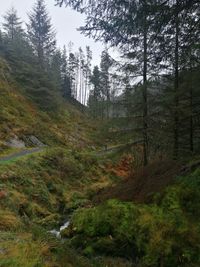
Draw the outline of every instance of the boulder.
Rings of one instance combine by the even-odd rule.
[[[36,136],[32,135],[30,136],[26,136],[24,137],[25,143],[29,146],[42,147],[46,145],[40,141]]]
[[[16,136],[14,136],[14,137],[5,142],[5,145],[12,148],[24,148],[26,147],[25,142],[21,140]]]
[[[32,144],[38,147],[46,146],[35,136],[31,135],[29,138],[30,142],[32,142]]]

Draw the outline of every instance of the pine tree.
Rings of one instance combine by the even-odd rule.
[[[49,59],[55,50],[56,41],[55,38],[55,33],[52,27],[51,20],[46,9],[45,3],[44,0],[37,0],[32,12],[29,15],[29,24],[27,24],[28,34],[29,39],[31,43],[38,58],[38,61],[41,67],[45,67],[49,62]]]
[[[181,80],[184,69],[189,69],[191,66],[191,56],[197,53],[191,50],[198,41],[198,34],[197,30],[200,26],[198,19],[198,11],[199,7],[196,1],[190,1],[174,0],[172,1],[166,1],[163,7],[165,11],[164,15],[165,19],[165,22],[161,28],[161,33],[164,37],[161,43],[163,55],[162,56],[167,64],[167,70],[173,78],[173,103],[172,107],[173,111],[173,133],[174,137],[173,144],[173,155],[176,160],[179,156],[179,152],[181,148],[181,142],[186,142],[183,139],[183,135],[181,132],[183,117],[186,116],[185,111],[185,98],[182,84]],[[193,126],[192,117],[190,120],[190,144],[191,150],[193,150],[193,146],[192,142],[193,136],[192,130]],[[192,91],[190,86],[190,113],[192,113]],[[171,72],[168,68],[173,70]]]
[[[93,72],[91,76],[90,81],[93,86],[93,88],[90,92],[89,102],[89,106],[92,113],[93,118],[102,117],[103,112],[100,108],[100,107],[102,103],[102,95],[101,78],[101,74],[98,66],[95,66],[93,70]]]
[[[102,92],[104,97],[105,103],[106,107],[105,105],[106,110],[105,110],[107,119],[109,116],[109,109],[111,93],[110,90],[110,75],[109,71],[112,64],[112,60],[106,48],[102,53],[101,56],[101,61],[100,65],[101,71],[101,86],[103,91]]]
[[[62,53],[62,65],[61,69],[62,85],[62,94],[64,98],[69,99],[72,97],[71,87],[69,74],[68,71],[68,67],[66,46],[64,46]]]
[[[53,85],[54,83],[54,86],[59,93],[62,94],[62,54],[60,50],[58,49],[57,49],[52,56],[52,57],[49,70],[50,74],[49,77],[52,82]]]
[[[2,44],[1,42],[2,47],[1,52],[2,54],[10,64],[12,70],[12,74],[18,82],[22,83],[22,84],[26,83],[31,71],[29,70],[32,69],[29,65],[33,65],[33,69],[35,66],[34,57],[32,49],[29,44],[24,31],[22,27],[22,24],[19,17],[18,18],[17,11],[13,8],[11,8],[4,17],[4,22],[3,24],[4,32],[2,35]]]
[[[16,9],[13,6],[11,9],[7,11],[6,15],[2,18],[4,18],[3,28],[8,38],[12,40],[16,39],[16,38],[21,36],[23,34],[22,23],[20,20],[20,18],[18,17]]]

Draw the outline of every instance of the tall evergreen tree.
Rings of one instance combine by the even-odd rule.
[[[8,10],[5,16],[3,17],[4,19],[3,27],[6,34],[9,39],[13,40],[20,36],[23,32],[22,26],[22,22],[21,22],[19,17],[18,17],[16,9],[13,6],[12,8]]]
[[[29,39],[31,43],[38,58],[38,61],[41,67],[43,67],[49,62],[49,58],[55,50],[56,41],[55,37],[55,33],[52,27],[51,20],[48,14],[45,4],[44,0],[37,0],[32,12],[29,15],[29,23],[27,24],[28,34]]]
[[[200,23],[198,19],[199,4],[195,1],[169,0],[171,1],[166,1],[164,5],[163,5],[165,21],[161,28],[161,35],[164,37],[161,43],[162,49],[162,56],[167,64],[169,69],[167,70],[173,78],[173,106],[172,104],[173,112],[173,129],[174,141],[173,150],[174,158],[177,159],[179,155],[179,151],[181,146],[181,141],[183,134],[180,133],[182,117],[184,116],[185,102],[183,99],[184,93],[181,83],[181,73],[186,69],[191,68],[191,63],[196,56],[196,52],[194,48],[199,41],[199,37],[198,30],[200,26]],[[193,139],[192,126],[192,119],[191,117],[190,125],[191,131],[190,142],[191,146],[191,150],[193,150],[192,139]],[[192,110],[192,92],[190,86],[190,105]]]
[[[90,80],[91,84],[92,84],[93,88],[90,92],[89,101],[89,105],[90,109],[92,112],[93,117],[102,117],[103,112],[100,108],[101,105],[102,107],[102,95],[101,78],[101,73],[98,66],[95,66],[92,73]]]
[[[31,65],[34,66],[35,62],[33,53],[32,49],[29,44],[24,31],[22,25],[21,21],[17,14],[17,11],[12,7],[6,14],[3,18],[4,18],[3,29],[4,27],[4,32],[2,35],[2,41],[1,43],[2,47],[1,52],[3,56],[4,56],[11,66],[12,74],[19,82],[24,84],[27,80],[32,69]]]
[[[62,94],[62,54],[60,50],[61,49],[57,49],[52,56],[49,70],[50,74],[49,77],[52,82],[53,85],[54,83],[54,86],[59,93]]]
[[[106,48],[102,53],[101,56],[101,61],[100,65],[101,71],[101,85],[103,92],[102,92],[104,97],[103,99],[105,100],[106,108],[105,113],[106,111],[106,116],[108,119],[109,115],[109,107],[111,94],[110,89],[110,75],[109,71],[112,64],[112,60]]]
[[[62,65],[61,69],[62,85],[62,94],[64,98],[68,98],[68,99],[72,97],[71,85],[70,80],[68,69],[68,63],[66,47],[65,45],[62,52]]]

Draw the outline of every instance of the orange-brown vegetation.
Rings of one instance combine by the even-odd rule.
[[[155,162],[151,164],[144,168],[142,168],[132,173],[129,177],[118,184],[108,188],[101,190],[95,197],[94,202],[98,203],[102,202],[108,199],[118,199],[123,201],[146,202],[150,201],[153,193],[160,192],[173,182],[174,178],[180,173],[181,167],[177,162],[171,161],[161,161],[159,162]],[[114,172],[121,171],[121,169],[116,168]],[[125,162],[122,159],[121,163]]]

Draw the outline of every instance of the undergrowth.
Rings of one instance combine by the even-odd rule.
[[[99,206],[87,209],[83,208],[78,210],[74,213],[70,227],[62,232],[62,235],[70,240],[69,243],[76,248],[81,250],[83,254],[93,258],[96,255],[106,255],[123,257],[132,259],[135,264],[140,267],[146,266],[151,267],[163,266],[168,267],[175,267],[179,266],[196,267],[200,266],[200,226],[199,222],[200,198],[200,193],[199,189],[200,183],[200,168],[192,174],[186,177],[181,177],[177,180],[176,184],[167,188],[164,194],[155,196],[155,201],[152,205],[136,204],[129,202],[122,202],[115,200],[110,200]]]

